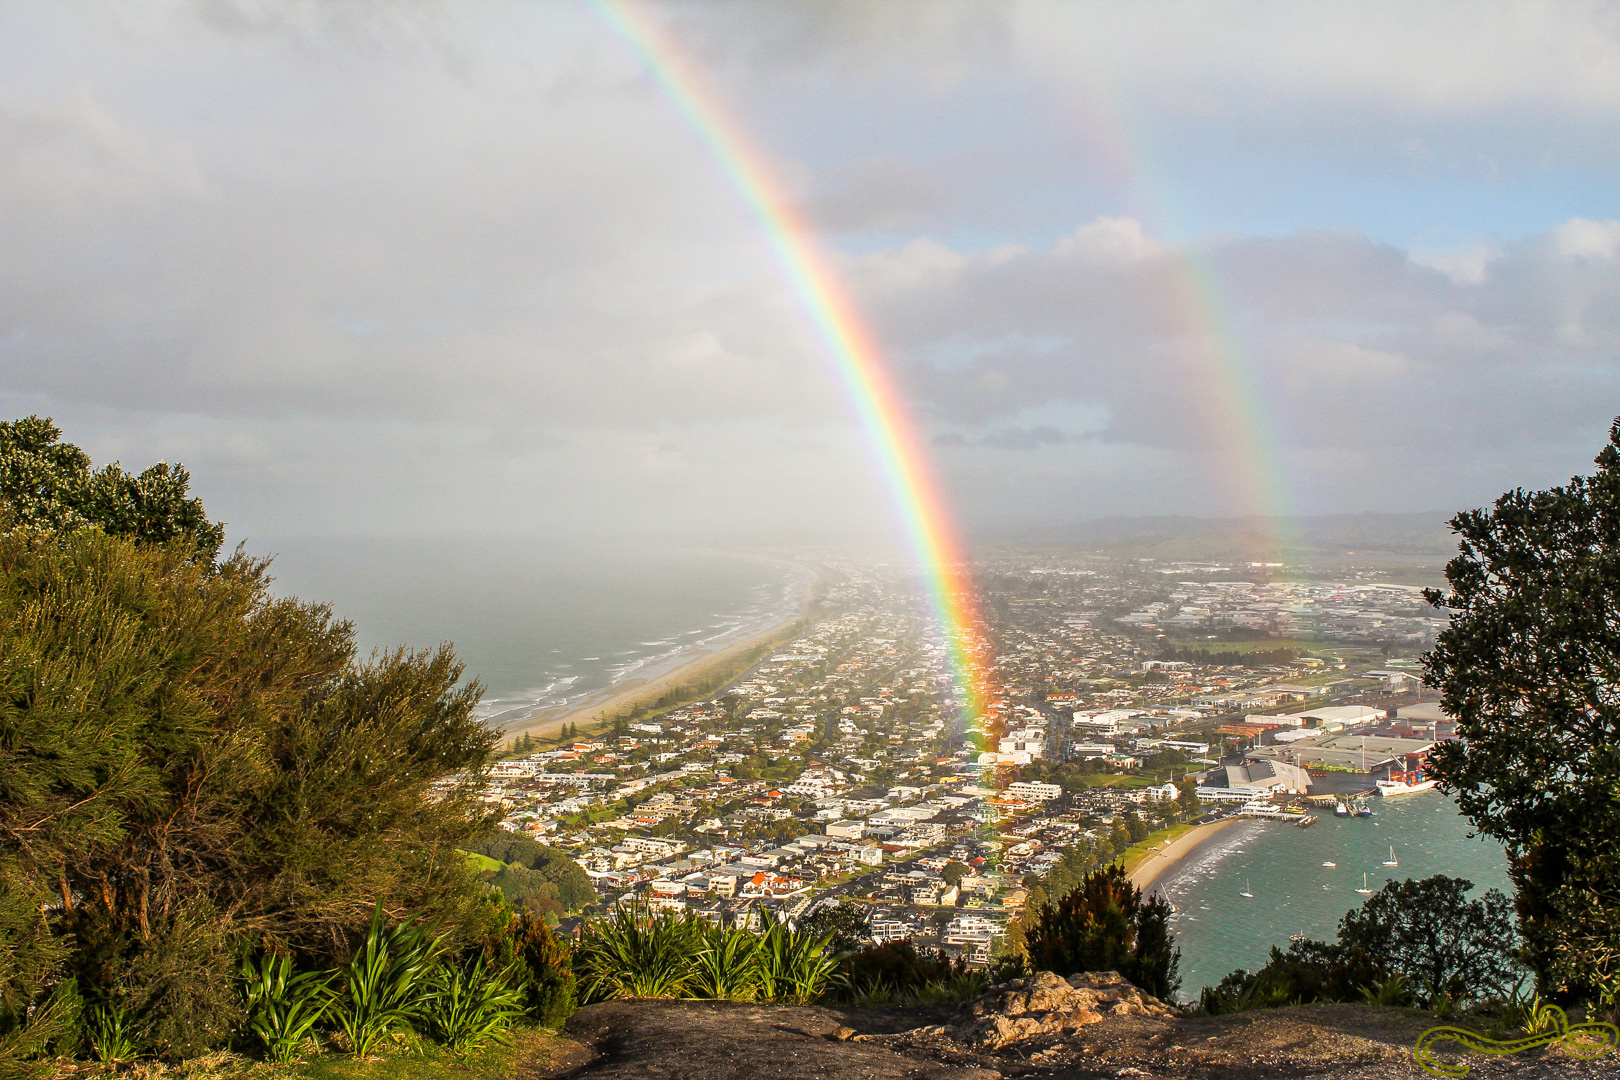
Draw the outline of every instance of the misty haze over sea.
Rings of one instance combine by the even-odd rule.
[[[248,542],[254,554],[275,554],[276,592],[330,602],[339,616],[353,620],[362,653],[401,644],[422,648],[450,641],[472,675],[486,684],[482,713],[486,718],[578,700],[621,680],[658,673],[678,652],[746,637],[778,623],[797,610],[809,577],[806,568],[761,556],[616,544],[478,538],[424,539],[299,538]]]

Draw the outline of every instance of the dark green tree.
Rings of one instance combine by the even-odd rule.
[[[89,527],[144,543],[178,543],[188,548],[199,562],[212,563],[224,540],[224,526],[207,520],[200,499],[188,497],[189,475],[183,466],[159,463],[134,476],[115,464],[92,471],[90,457],[78,447],[61,441],[61,431],[48,419],[33,416],[0,424],[0,528],[28,527],[62,534]]]
[[[1198,813],[1201,808],[1196,792],[1197,785],[1195,780],[1188,778],[1181,781],[1178,785],[1178,793],[1176,799],[1176,804],[1181,813],[1189,816]]]
[[[1389,969],[1402,975],[1428,1001],[1442,994],[1458,1000],[1505,994],[1515,981],[1512,951],[1515,944],[1509,899],[1497,890],[1489,890],[1477,901],[1465,897],[1474,884],[1466,880],[1437,875],[1425,879],[1391,882],[1341,919],[1338,943],[1344,948],[1382,959]]]
[[[1169,1000],[1179,987],[1179,953],[1167,928],[1171,907],[1157,896],[1144,898],[1120,865],[1114,864],[1088,875],[1078,886],[1053,904],[1049,903],[1032,918],[1023,933],[1023,945],[1031,971],[1049,970],[1064,976],[1078,972],[1116,970],[1147,993]]]
[[[1442,744],[1430,758],[1429,769],[1479,831],[1502,842],[1509,855],[1520,927],[1529,960],[1546,992],[1620,995],[1620,694],[1620,523],[1620,426],[1617,422],[1592,474],[1546,491],[1506,493],[1489,509],[1461,513],[1451,520],[1461,551],[1446,568],[1449,592],[1428,591],[1429,602],[1452,610],[1451,622],[1425,659],[1426,681],[1442,691],[1442,706],[1457,721],[1458,740]]]
[[[871,944],[867,908],[847,901],[817,909],[799,923],[799,929],[814,936],[830,935],[827,948],[829,952],[841,954],[857,952]]]
[[[8,425],[7,529],[0,537],[0,1073],[70,1037],[72,1002],[80,995],[123,1010],[142,1048],[181,1055],[222,1043],[241,1017],[232,978],[239,950],[252,945],[288,949],[314,964],[341,958],[379,900],[391,917],[419,914],[465,943],[481,932],[480,887],[458,850],[490,826],[475,796],[495,737],[472,713],[481,694],[450,653],[394,652],[357,661],[352,628],[323,607],[272,595],[267,563],[238,554],[213,565],[217,539],[195,501],[178,500],[179,511],[124,521],[98,511],[97,472],[88,495],[78,489],[80,454],[39,422]]]
[[[1134,810],[1130,810],[1125,817],[1126,827],[1131,843],[1139,843],[1147,838],[1150,832],[1149,826],[1140,814]]]
[[[941,871],[941,877],[948,886],[957,886],[963,878],[968,876],[971,872],[970,868],[964,863],[954,860],[949,860]]]

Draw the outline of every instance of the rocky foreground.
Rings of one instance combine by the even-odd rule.
[[[772,1006],[717,1002],[621,1001],[588,1006],[570,1020],[565,1034],[579,1046],[562,1070],[529,1071],[528,1075],[603,1080],[792,1080],[805,1076],[845,1080],[991,1080],[1002,1077],[1162,1077],[1192,1080],[1255,1080],[1262,1077],[1319,1077],[1325,1080],[1418,1080],[1430,1077],[1411,1061],[1410,1047],[1434,1019],[1413,1011],[1354,1005],[1304,1006],[1215,1017],[1190,1017],[1140,991],[1115,973],[1090,973],[1065,979],[1048,972],[1001,985],[964,1007],[868,1009]],[[1576,1062],[1556,1051],[1501,1059],[1467,1059],[1478,1080],[1593,1080],[1620,1077],[1620,1057]]]

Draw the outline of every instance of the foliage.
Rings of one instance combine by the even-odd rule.
[[[621,905],[606,917],[587,921],[575,953],[575,968],[583,1001],[590,1002],[621,998],[666,998],[686,996],[687,984],[694,976],[692,961],[703,948],[703,929],[694,916],[652,915],[643,905]]]
[[[813,1000],[823,991],[837,967],[837,960],[828,950],[829,935],[794,930],[767,913],[756,958],[761,996],[773,1001],[803,1004]]]
[[[1442,690],[1442,705],[1457,721],[1458,740],[1443,744],[1431,757],[1429,769],[1480,831],[1501,841],[1508,850],[1526,956],[1546,990],[1599,995],[1610,982],[1620,982],[1620,812],[1620,628],[1612,614],[1620,605],[1620,428],[1617,422],[1596,462],[1597,472],[1543,492],[1507,492],[1490,509],[1461,513],[1450,522],[1461,548],[1446,570],[1449,592],[1428,591],[1428,600],[1452,610],[1452,620],[1425,659],[1426,681]]]
[[[1427,1000],[1441,994],[1463,1001],[1505,992],[1514,967],[1511,952],[1514,943],[1508,899],[1496,890],[1487,891],[1481,899],[1469,901],[1465,894],[1474,886],[1466,880],[1437,875],[1425,879],[1391,882],[1343,917],[1338,930],[1341,946],[1384,959],[1384,963],[1414,987],[1422,988]]]
[[[61,431],[48,419],[32,416],[11,422],[0,422],[0,503],[4,506],[7,528],[26,527],[59,534],[90,528],[143,543],[172,544],[187,550],[192,560],[211,565],[224,539],[224,526],[207,520],[200,500],[187,497],[189,475],[183,466],[160,463],[135,476],[113,464],[92,472],[90,457],[75,445],[60,442]]]
[[[138,1046],[127,1015],[124,1010],[115,1005],[105,1003],[87,1008],[85,1026],[86,1042],[98,1061],[109,1063],[125,1062],[136,1056]]]
[[[1202,992],[1201,1007],[1210,1014],[1317,1001],[1363,1001],[1385,1005],[1407,1004],[1418,1000],[1430,1007],[1450,1008],[1453,1004],[1500,994],[1512,970],[1512,935],[1506,898],[1493,890],[1476,902],[1465,899],[1470,882],[1437,875],[1427,879],[1392,882],[1342,918],[1335,943],[1296,939],[1286,953],[1274,947],[1267,964],[1254,974],[1238,969]]]
[[[799,922],[800,929],[813,935],[824,935],[828,937],[828,950],[835,954],[845,954],[860,950],[870,942],[868,911],[861,905],[844,902],[819,909]]]
[[[749,1001],[760,994],[761,988],[759,956],[762,942],[760,937],[744,929],[711,925],[704,930],[704,944],[694,959],[694,970],[690,985],[693,996],[704,999]]]
[[[518,904],[534,899],[550,899],[557,903],[561,911],[576,912],[593,902],[595,895],[591,881],[577,862],[564,852],[541,844],[527,836],[496,829],[468,849],[507,865],[491,881],[510,902]]]
[[[853,1004],[870,1003],[892,1003],[911,1000],[920,995],[936,995],[940,988],[952,986],[970,973],[965,961],[954,961],[937,951],[918,951],[911,939],[899,939],[872,946],[842,957],[832,981],[840,999]]]
[[[342,965],[343,990],[332,1010],[356,1057],[365,1058],[390,1031],[409,1025],[422,1016],[431,993],[430,979],[445,946],[442,935],[431,935],[413,918],[392,927],[386,926],[382,905],[378,902],[365,935],[350,961]]]
[[[428,981],[430,988],[419,1011],[431,1034],[454,1053],[465,1055],[503,1038],[506,1030],[523,1012],[523,989],[514,983],[514,969],[492,969],[480,954],[460,964],[440,963],[431,971]]]
[[[1168,930],[1170,906],[1157,896],[1144,898],[1140,890],[1131,884],[1122,866],[1115,864],[1089,874],[1061,899],[1039,911],[1024,931],[1024,948],[1032,970],[1049,970],[1065,976],[1076,972],[1114,970],[1151,995],[1170,1000],[1180,984],[1176,972],[1180,959]]]
[[[261,1040],[267,1059],[278,1064],[292,1064],[316,1024],[324,1017],[334,1000],[330,973],[305,971],[295,973],[292,955],[267,953],[244,958],[241,970],[249,1029]]]
[[[356,664],[352,631],[323,607],[274,598],[265,562],[235,555],[213,569],[195,564],[191,549],[138,544],[90,530],[54,537],[23,529],[0,537],[0,808],[0,930],[9,946],[0,954],[0,1016],[34,1013],[70,973],[124,1008],[144,1045],[182,1055],[222,1042],[241,1017],[232,980],[240,941],[248,938],[318,959],[337,959],[377,898],[461,928],[477,898],[477,884],[455,848],[487,828],[473,791],[493,734],[472,715],[480,688],[457,685],[462,670],[451,655],[395,652]],[[0,1022],[0,1043],[20,1046],[21,1026]],[[430,797],[434,784],[456,773],[468,778]]]
[[[557,1030],[576,1009],[576,994],[571,951],[545,922],[528,909],[508,910],[504,912],[504,924],[486,942],[484,953],[497,966],[516,968],[515,977],[522,988],[524,1010],[537,1025]]]
[[[1240,969],[1227,975],[1215,987],[1207,987],[1201,992],[1200,1006],[1208,1015],[1323,1001],[1362,1001],[1368,989],[1389,982],[1389,974],[1381,963],[1359,950],[1313,940],[1294,940],[1286,952],[1272,946],[1267,964],[1252,974]]]

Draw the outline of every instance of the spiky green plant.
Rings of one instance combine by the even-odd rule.
[[[290,954],[263,954],[244,957],[241,970],[249,1027],[262,1043],[268,1060],[280,1064],[292,1064],[313,1028],[331,1008],[335,996],[331,988],[333,972],[295,972]]]
[[[654,914],[643,904],[634,903],[620,906],[606,918],[586,922],[576,953],[576,969],[580,975],[584,1002],[623,998],[682,998],[695,974],[695,960],[703,948],[703,927],[693,915]]]
[[[1405,1006],[1413,1004],[1414,994],[1407,980],[1398,972],[1381,981],[1363,988],[1361,992],[1363,1000],[1370,1005],[1390,1007]]]
[[[703,944],[693,962],[694,971],[687,988],[694,997],[723,1000],[751,1000],[757,995],[760,987],[760,938],[743,928],[712,925],[703,931]]]
[[[789,930],[786,924],[766,913],[758,951],[761,997],[780,1002],[806,1003],[819,996],[827,987],[837,967],[837,960],[827,949],[831,935]]]
[[[382,907],[379,901],[366,934],[351,960],[339,968],[345,988],[333,1011],[356,1056],[365,1059],[394,1028],[408,1025],[420,1016],[431,992],[429,976],[444,947],[443,935],[432,935],[411,919],[391,928],[384,925]]]
[[[978,997],[988,989],[989,977],[985,971],[961,971],[942,978],[932,979],[906,994],[906,1003],[914,1005],[947,1005],[970,1001]]]
[[[138,1048],[134,1033],[125,1010],[108,1002],[85,1009],[85,1026],[86,1038],[97,1060],[106,1063],[117,1063],[129,1061],[136,1056]]]
[[[459,965],[443,963],[436,966],[429,980],[431,990],[424,1004],[422,1015],[431,1033],[453,1052],[466,1055],[494,1041],[505,1041],[505,1032],[523,1012],[523,988],[515,982],[513,969],[491,969],[481,955]]]

